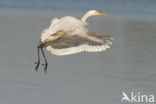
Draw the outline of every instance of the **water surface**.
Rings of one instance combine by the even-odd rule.
[[[67,56],[58,57],[50,54],[49,52],[45,51],[49,64],[48,69],[48,73],[44,74],[41,66],[37,74],[34,70],[34,62],[37,61],[37,51],[36,47],[38,44],[40,36],[40,32],[45,28],[49,26],[50,21],[54,16],[60,17],[67,14],[80,18],[84,13],[80,12],[79,13],[65,12],[33,12],[11,11],[0,11],[0,32],[1,30],[0,39],[0,102],[3,104],[70,104],[121,104],[122,91],[129,93],[133,91],[136,92],[155,94],[156,90],[156,63],[156,47],[155,49],[156,41],[156,20],[149,17],[142,18],[138,17],[133,17],[122,15],[110,15],[103,17],[91,17],[88,28],[92,31],[112,36],[114,40],[111,48],[104,52],[96,53],[83,53]]]

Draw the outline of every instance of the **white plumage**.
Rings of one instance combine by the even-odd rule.
[[[43,48],[46,47],[48,51],[50,51],[52,54],[62,56],[62,55],[66,55],[78,53],[83,51],[90,52],[97,52],[107,50],[105,49],[110,48],[109,46],[111,43],[112,38],[108,37],[110,36],[103,35],[88,31],[87,27],[86,29],[87,22],[86,22],[89,17],[97,15],[106,15],[108,14],[98,12],[94,10],[89,10],[80,20],[74,17],[68,16],[63,17],[59,19],[57,18],[52,19],[51,21],[51,25],[41,33],[41,36],[40,43],[38,46],[38,62],[34,63],[37,64],[35,69],[36,69],[37,72],[40,62],[40,53],[39,49],[41,49],[41,51],[45,60],[45,66],[44,70],[46,73],[47,67],[47,63],[48,65],[46,58],[44,54]]]
[[[83,29],[87,29],[85,27],[85,23],[83,22],[82,21],[70,16],[66,16],[60,19],[56,19],[58,18],[53,19],[51,24],[48,29],[45,29],[43,33],[42,31],[41,41],[44,41],[46,39],[51,35],[55,33],[60,30],[65,30],[66,31],[70,30]]]
[[[106,49],[111,47],[108,46],[112,43],[110,42],[113,39],[108,36],[97,34],[93,32],[89,32],[88,30],[84,30],[79,29],[75,30],[67,31],[62,30],[57,32],[54,34],[49,36],[48,38],[41,42],[41,44],[44,44],[45,42],[45,46],[48,48],[46,49],[52,53],[52,54],[60,56],[65,55],[73,54],[78,53],[83,51],[90,52],[97,52],[106,50]],[[54,37],[59,36],[56,38]]]

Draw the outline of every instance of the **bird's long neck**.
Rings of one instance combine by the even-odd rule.
[[[92,16],[93,15],[91,15],[87,13],[81,18],[82,23],[83,22],[86,23],[88,22],[86,22],[88,18]]]

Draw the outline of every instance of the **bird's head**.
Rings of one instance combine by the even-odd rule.
[[[82,21],[87,24],[86,21],[89,17],[99,15],[109,15],[105,13],[101,13],[95,10],[91,10],[89,11],[81,18],[81,22]]]
[[[101,13],[95,10],[91,10],[86,13],[91,16],[100,15],[109,15],[105,13]]]

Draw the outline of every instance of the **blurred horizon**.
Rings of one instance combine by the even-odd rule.
[[[102,11],[113,14],[131,14],[146,15],[155,16],[156,12],[156,6],[155,8],[156,2],[155,0],[141,0],[141,3],[140,0],[77,0],[63,0],[65,1],[59,0],[0,0],[0,9],[3,10],[5,9],[10,10],[17,10],[36,11],[84,11],[82,12],[87,11],[93,9],[100,11]]]

